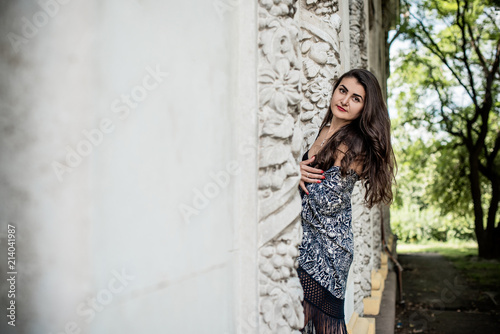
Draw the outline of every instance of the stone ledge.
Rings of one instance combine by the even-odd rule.
[[[396,273],[392,271],[388,273],[388,277],[385,283],[386,288],[384,290],[382,297],[380,308],[380,313],[375,317],[376,321],[376,334],[394,334],[395,315],[396,303],[396,290],[397,286],[396,281]]]
[[[354,312],[347,326],[347,330],[349,334],[375,334],[375,329],[376,327],[375,322],[375,318],[360,317],[357,312]]]
[[[371,277],[371,282],[372,292],[375,290],[383,290],[384,288],[384,280],[383,273],[381,273],[379,269],[378,271],[372,270]]]
[[[381,267],[378,272],[381,274],[384,280],[387,278],[388,270],[388,266],[386,263],[385,265],[381,265]]]
[[[363,299],[364,313],[366,315],[378,315],[380,311],[381,297],[377,297],[371,296],[373,297],[367,297]]]
[[[380,306],[383,293],[385,286],[385,277],[383,277],[387,275],[387,265],[383,265],[382,268],[377,271],[372,269],[371,278],[371,285],[372,289],[370,297],[363,298],[363,313],[366,315],[378,315],[380,311]]]

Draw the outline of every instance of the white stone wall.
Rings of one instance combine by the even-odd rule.
[[[27,1],[1,2],[1,100],[0,181],[1,223],[0,227],[1,271],[5,276],[7,223],[17,227],[17,321],[15,329],[5,323],[6,284],[1,284],[2,314],[0,333],[234,333],[237,324],[256,320],[256,269],[250,275],[244,263],[256,268],[256,195],[256,92],[251,89],[255,85],[256,11],[253,4],[197,0],[193,1],[96,1]]]

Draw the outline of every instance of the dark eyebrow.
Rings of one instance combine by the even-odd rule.
[[[363,97],[361,95],[353,93],[354,96],[357,96],[363,100]],[[348,92],[349,90],[343,85],[339,85]]]

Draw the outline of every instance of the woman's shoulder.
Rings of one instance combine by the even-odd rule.
[[[362,164],[359,162],[355,162],[350,165],[350,167],[359,177],[362,174],[363,168]]]
[[[341,166],[341,162],[349,148],[348,147],[345,143],[341,143],[337,148],[338,152],[337,158],[335,162],[335,165]],[[362,162],[359,160],[355,160],[350,164],[349,168],[355,172],[358,176],[362,174],[363,168]]]

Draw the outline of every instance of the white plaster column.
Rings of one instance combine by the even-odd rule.
[[[1,48],[0,68],[2,75],[0,82],[1,109],[0,154],[2,161],[0,167],[0,201],[2,205],[0,231],[0,249],[5,261],[0,261],[0,268],[4,275],[7,271],[7,223],[16,226],[16,327],[7,325],[5,311],[7,306],[3,303],[8,290],[3,278],[1,286],[3,319],[0,323],[0,333],[46,333],[63,331],[67,323],[73,326],[76,308],[93,290],[92,265],[88,250],[92,238],[91,217],[92,188],[91,179],[92,164],[76,151],[90,155],[94,147],[80,141],[85,138],[81,131],[96,126],[95,110],[99,107],[95,87],[99,86],[99,77],[94,70],[98,63],[95,47],[97,1],[78,1],[58,6],[58,12],[51,17],[34,1],[2,3],[0,44]],[[52,165],[53,161],[63,160],[69,155],[71,165],[60,181]],[[111,270],[122,268],[114,267],[102,274],[112,275]],[[74,325],[84,329],[84,323]]]
[[[371,262],[373,253],[372,250],[372,231],[370,219],[370,210],[364,203],[364,198],[365,190],[361,182],[358,182],[353,190],[352,203],[353,208],[352,219],[352,223],[354,239],[354,258],[352,263],[354,279],[354,310],[359,314],[363,315],[363,299],[371,295]]]
[[[258,38],[258,22],[257,3],[252,1],[239,1],[236,30],[238,35],[238,53],[234,67],[237,76],[234,80],[237,96],[233,103],[232,108],[235,112],[235,125],[238,130],[233,133],[234,142],[237,153],[236,159],[241,167],[241,177],[235,185],[234,230],[235,247],[233,251],[235,264],[234,269],[234,292],[235,298],[234,311],[235,333],[244,334],[255,334],[259,332],[259,305],[258,282],[257,274],[259,265],[257,256],[258,242],[258,199],[257,195],[258,183],[258,145],[259,141],[258,128],[258,107],[257,74],[258,56],[257,52]]]
[[[2,2],[0,42],[2,46],[0,92],[2,99],[0,155],[3,159],[0,170],[2,214],[0,247],[5,247],[7,222],[17,226],[18,250],[17,333],[162,333],[224,333],[245,332],[239,318],[254,313],[247,326],[257,326],[257,179],[256,18],[256,4],[230,1],[82,1],[47,1]],[[12,333],[2,320],[0,333]],[[5,274],[5,261],[1,261],[1,269]]]
[[[300,151],[302,137],[300,127],[295,126],[298,120],[298,105],[300,101],[300,76],[301,64],[299,27],[294,18],[297,8],[297,1],[292,0],[277,2],[270,1],[259,1],[258,11],[259,15],[258,49],[259,135],[258,224],[259,298],[260,312],[259,333],[297,333],[304,321],[302,306],[303,292],[295,268],[302,231],[299,215],[301,210],[301,204],[298,189],[299,173],[297,161]]]
[[[381,234],[382,222],[382,215],[381,208],[384,206],[381,204],[377,204],[371,209],[370,216],[370,220],[372,232],[372,262],[371,269],[376,270],[380,269],[381,262],[382,242]]]
[[[350,24],[350,64],[352,69],[357,68],[367,68],[368,63],[367,48],[367,17],[366,13],[367,9],[368,1],[364,0],[349,0],[349,12],[350,16],[349,20]]]

